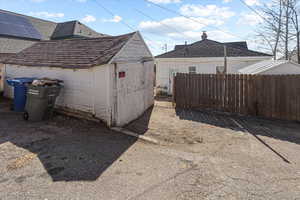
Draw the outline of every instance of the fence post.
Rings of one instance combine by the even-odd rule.
[[[172,92],[173,90],[172,99],[172,107],[175,107],[176,101],[176,76],[177,75],[173,76],[173,85],[172,88],[173,86]]]

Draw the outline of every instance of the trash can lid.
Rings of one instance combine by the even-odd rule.
[[[9,85],[14,86],[19,85],[23,85],[27,83],[31,83],[37,78],[33,78],[21,77],[23,78],[18,78],[8,79],[7,82]]]

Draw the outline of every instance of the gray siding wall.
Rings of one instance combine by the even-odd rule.
[[[46,21],[30,17],[26,17],[41,34],[43,40],[50,40],[50,38],[54,31],[56,27],[56,23],[48,21]]]
[[[31,41],[27,40],[17,39],[2,37],[0,37],[0,53],[17,53],[23,50],[24,49],[29,47],[35,43],[35,41]]]
[[[79,22],[79,23],[76,24],[74,32],[74,35],[77,35],[87,37],[91,37],[93,38],[106,36],[104,34],[98,33],[95,31],[91,29],[83,24]]]

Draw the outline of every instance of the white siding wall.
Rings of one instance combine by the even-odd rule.
[[[126,45],[123,50],[118,53],[113,61],[114,62],[132,62],[140,60],[145,57],[152,57],[152,55],[150,51],[149,51],[140,34],[138,33],[136,33],[130,40]]]
[[[145,110],[150,107],[154,103],[153,94],[153,86],[154,68],[153,70],[154,62],[148,62],[144,63],[126,63],[118,64],[117,67],[118,72],[125,72],[127,75],[123,78],[117,78],[117,86],[118,100],[117,111],[118,115],[117,120],[117,126],[121,126],[126,124],[142,115]]]
[[[144,58],[152,58],[152,54],[147,47],[139,33],[136,33],[116,56],[112,59],[111,63],[117,63],[115,68],[115,64],[111,64],[95,67],[91,69],[82,69],[76,70],[56,68],[40,67],[20,67],[13,65],[7,65],[8,77],[42,77],[57,78],[65,81],[65,86],[58,100],[58,105],[95,114],[99,118],[111,125],[112,122],[115,122],[117,126],[122,126],[139,117],[148,108],[154,103],[153,90],[154,82],[154,61],[144,62]],[[124,71],[127,75],[123,78],[115,78],[118,73]],[[11,90],[7,87],[5,95],[12,97]]]
[[[300,67],[297,65],[290,63],[287,63],[280,65],[271,69],[261,73],[261,74],[268,75],[278,75],[295,74],[300,74]]]
[[[154,104],[154,96],[153,92],[154,80],[154,61],[146,62],[142,62],[146,58],[152,58],[152,55],[140,34],[136,33],[124,47],[116,56],[112,61],[113,63],[117,63],[117,76],[119,72],[125,72],[126,76],[122,78],[117,77],[117,100],[116,112],[115,121],[117,126],[122,126],[137,118],[142,115],[145,110]]]
[[[165,92],[169,92],[167,93],[172,94],[172,82],[171,73],[172,71],[177,72],[184,73],[188,73],[188,70],[189,66],[195,66],[196,68],[196,72],[198,73],[211,74],[215,74],[216,72],[216,67],[218,66],[222,66],[224,65],[224,61],[222,59],[218,58],[208,58],[208,59],[200,61],[192,61],[188,59],[187,59],[180,61],[163,61],[163,59],[157,59],[156,62],[157,71],[156,75],[156,79],[157,83],[156,86],[160,88],[167,88],[165,89],[161,89]],[[237,73],[239,69],[256,63],[260,61],[265,60],[265,58],[252,60],[230,60],[230,58],[228,58],[228,73]]]
[[[77,69],[79,70],[57,68],[41,67],[31,67],[11,65],[6,65],[6,78],[27,77],[31,77],[44,78],[42,77],[55,78],[60,79],[64,81],[64,87],[60,95],[57,100],[57,105],[68,108],[86,112],[91,113],[95,115],[99,118],[108,123],[110,123],[110,114],[111,110],[109,107],[110,103],[110,97],[107,96],[109,92],[108,84],[109,70],[109,65],[98,66],[90,69]],[[5,84],[5,96],[13,98],[12,90],[11,87]]]
[[[104,65],[102,66],[94,67],[93,70],[93,76],[94,81],[93,92],[94,109],[96,117],[101,119],[105,121],[110,127],[111,123],[112,111],[113,104],[112,87],[112,80],[114,75],[113,70],[113,65]]]

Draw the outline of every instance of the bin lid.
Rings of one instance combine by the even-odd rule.
[[[10,86],[23,85],[27,83],[31,83],[37,78],[31,78],[24,77],[20,78],[15,78],[6,80],[7,82]]]

